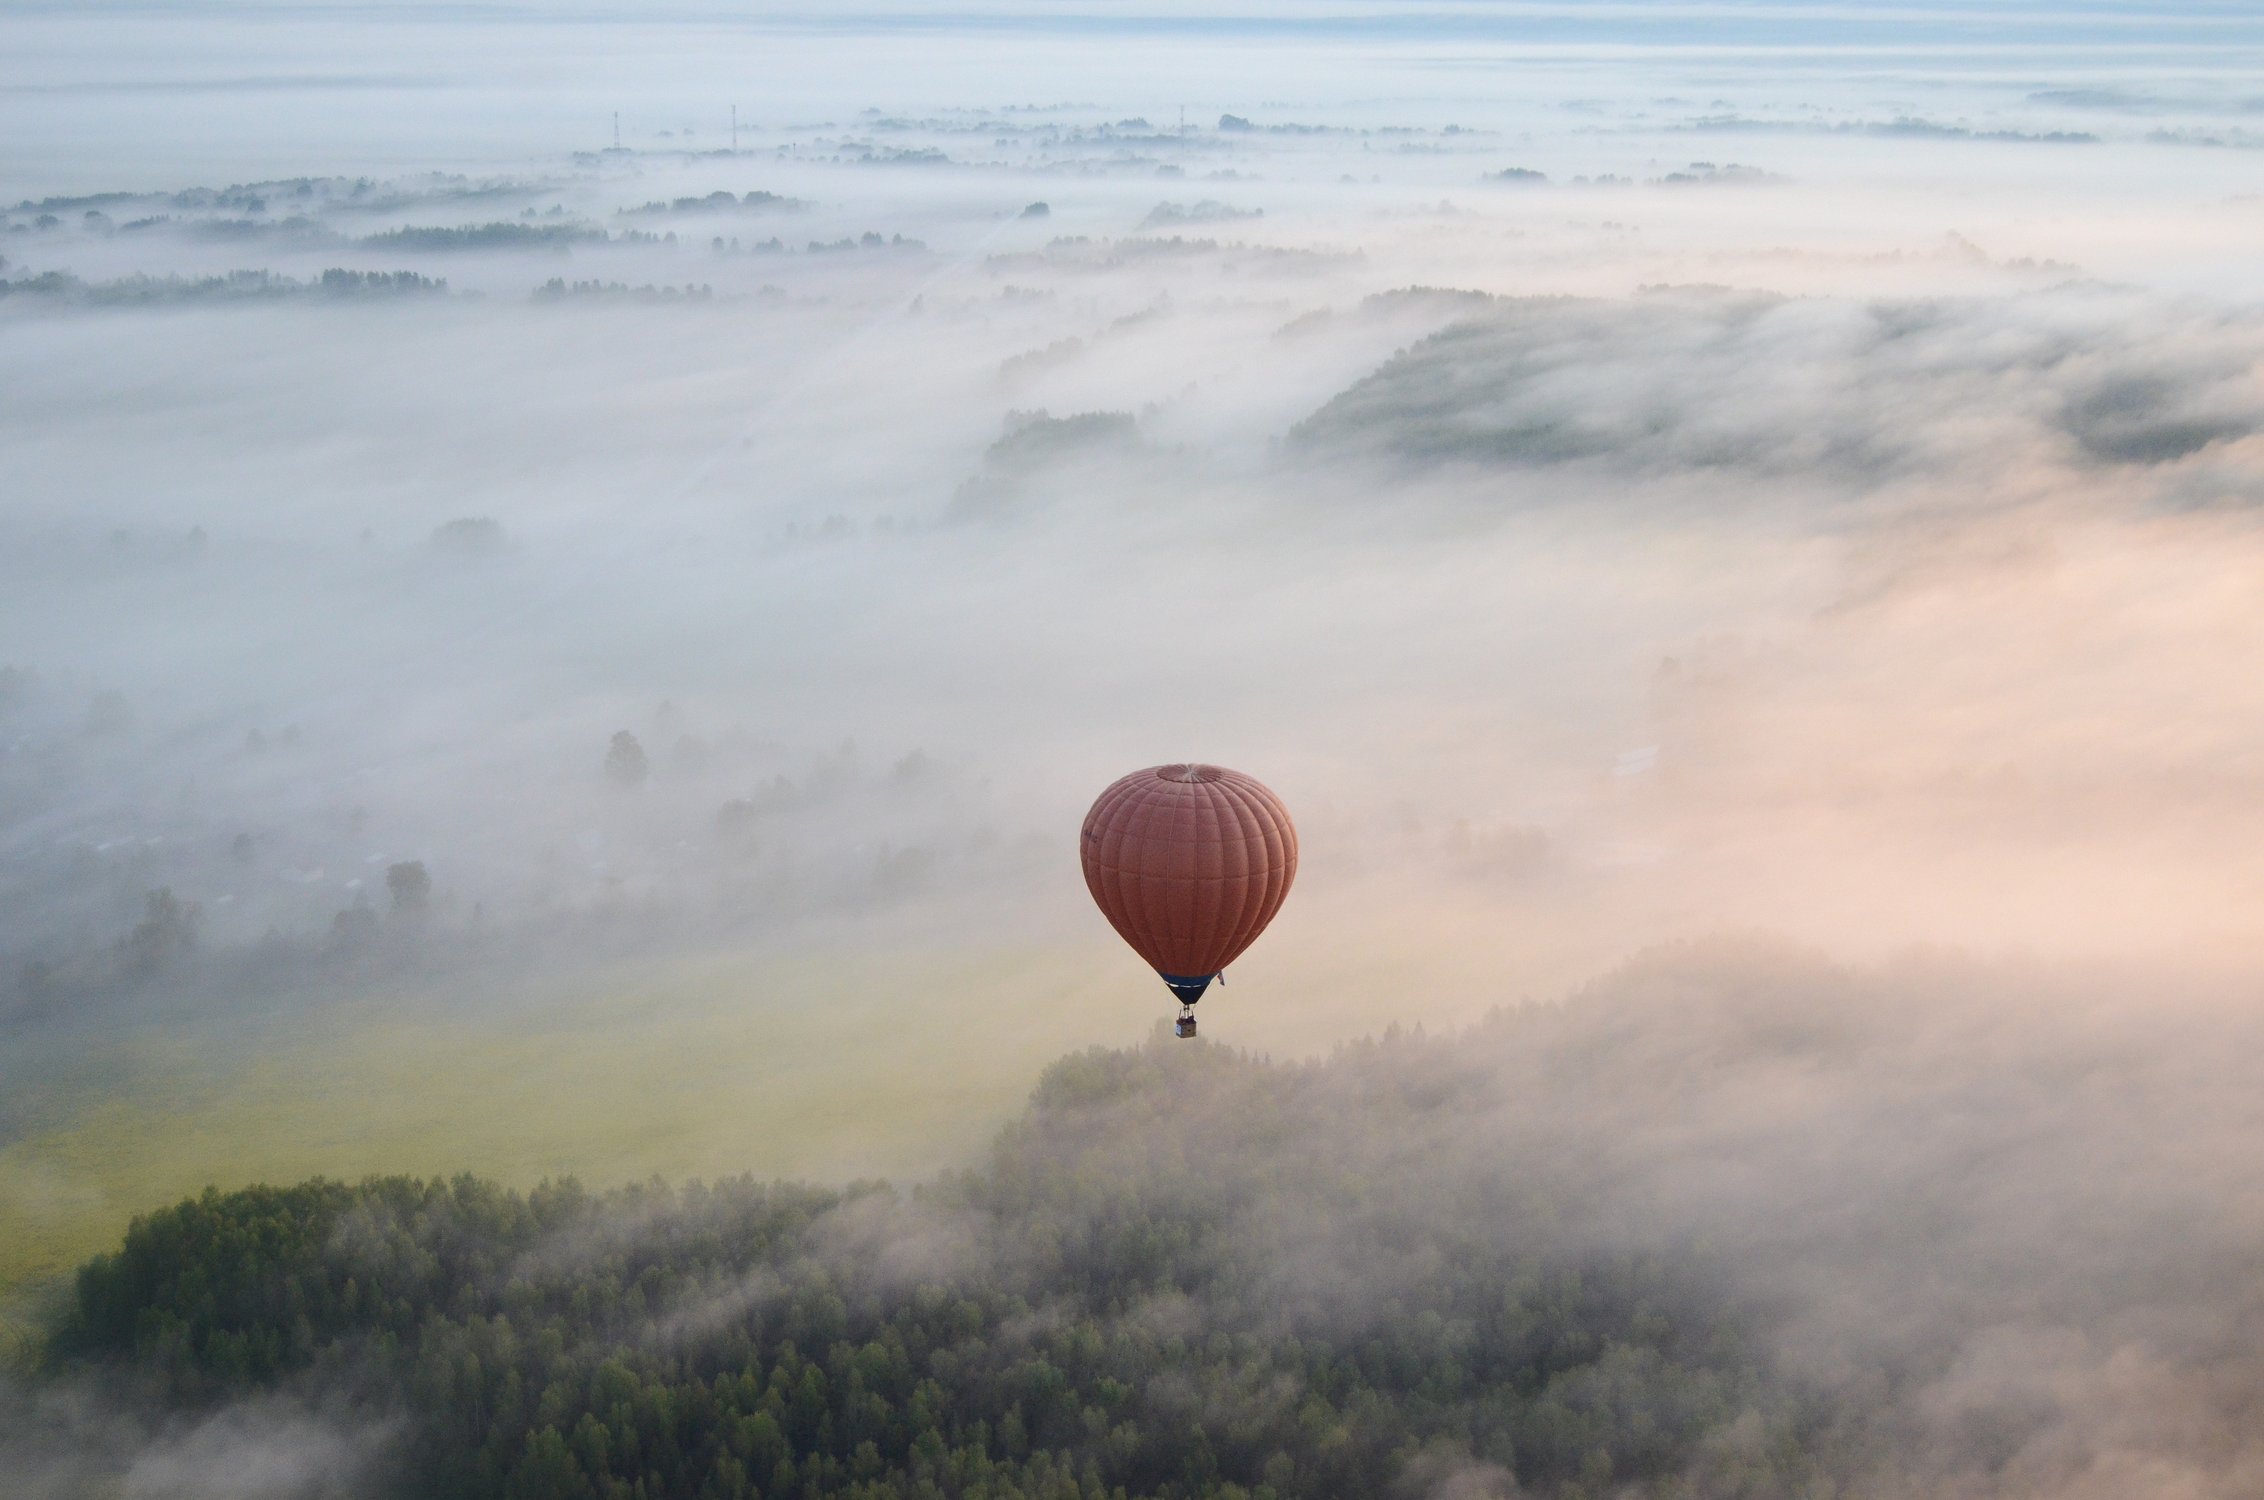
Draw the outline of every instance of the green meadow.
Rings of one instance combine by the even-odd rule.
[[[596,1185],[644,1178],[917,1176],[972,1157],[1054,1057],[1088,1042],[1136,1040],[1169,1008],[1139,984],[1096,984],[1082,954],[712,955],[555,982],[518,981],[512,993],[374,993],[297,1012],[182,1026],[153,1022],[82,1037],[34,1039],[52,1058],[29,1057],[0,1158],[0,1297],[22,1297],[116,1240],[134,1215],[206,1187],[396,1172],[445,1175],[468,1170],[521,1185],[568,1173]]]

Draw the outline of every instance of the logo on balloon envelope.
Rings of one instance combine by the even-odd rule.
[[[1220,766],[1189,762],[1150,767],[1124,776],[1102,791],[1084,820],[1079,847],[1088,890],[1115,930],[1158,974],[1183,1004],[1179,1035],[1195,1035],[1191,1007],[1226,966],[1254,942],[1278,911],[1295,876],[1298,849],[1294,825],[1280,799],[1252,776]]]

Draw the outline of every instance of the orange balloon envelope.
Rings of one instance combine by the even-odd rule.
[[[1251,945],[1278,911],[1296,874],[1298,838],[1287,810],[1271,791],[1248,775],[1212,765],[1184,763],[1148,768],[1123,777],[1103,791],[1084,819],[1081,843],[1083,872],[1093,897],[1118,934],[1154,968],[1183,1003],[1192,1005],[1224,967]]]

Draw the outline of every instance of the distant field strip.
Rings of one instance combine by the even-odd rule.
[[[264,1021],[256,1054],[211,1031],[155,1047],[146,1035],[111,1041],[73,1063],[85,1081],[50,1093],[37,1124],[0,1148],[0,1295],[57,1274],[117,1239],[131,1216],[205,1187],[391,1172],[449,1174],[470,1169],[521,1184],[570,1173],[592,1183],[749,1173],[823,1178],[922,1174],[969,1156],[1018,1105],[1045,1062],[1088,1039],[1132,1040],[1162,1007],[1141,1008],[1135,985],[1077,992],[1074,967],[1060,957],[893,954],[794,960],[709,957],[559,985],[556,999],[452,1016],[447,995],[371,996],[288,1022]]]

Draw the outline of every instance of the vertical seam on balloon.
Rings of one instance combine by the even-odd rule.
[[[1151,800],[1159,809],[1162,837],[1155,840],[1155,863],[1149,878],[1156,898],[1151,909],[1154,955],[1173,972],[1179,972],[1187,942],[1180,932],[1179,903],[1184,883],[1180,876],[1182,853],[1177,835],[1180,818],[1187,813],[1187,783],[1158,780],[1151,792]]]
[[[1219,893],[1224,881],[1222,854],[1222,834],[1225,822],[1215,782],[1203,782],[1201,786],[1203,807],[1200,816],[1205,832],[1195,851],[1195,862],[1200,882],[1196,889],[1197,906],[1200,922],[1197,948],[1198,968],[1203,973],[1215,972],[1214,958],[1222,935],[1220,924],[1222,909]]]
[[[1264,874],[1261,870],[1259,880],[1253,881],[1247,873],[1240,883],[1237,898],[1235,919],[1225,942],[1221,944],[1215,955],[1221,968],[1237,956],[1250,940],[1248,933],[1251,911],[1250,899],[1254,887],[1262,889]],[[1238,837],[1245,847],[1245,862],[1247,866],[1247,847],[1253,827],[1257,821],[1241,789],[1229,780],[1219,782],[1224,797],[1235,806]]]
[[[1173,901],[1170,908],[1174,923],[1172,957],[1175,973],[1178,965],[1191,959],[1200,963],[1203,911],[1201,875],[1204,813],[1208,800],[1201,783],[1186,782],[1174,784],[1179,789],[1178,812],[1194,837],[1177,843],[1174,848]],[[1184,926],[1178,922],[1183,913]]]
[[[1206,963],[1217,942],[1217,901],[1205,899],[1209,880],[1208,857],[1217,842],[1219,823],[1218,810],[1211,783],[1192,783],[1194,790],[1189,799],[1197,836],[1187,850],[1188,869],[1191,879],[1189,910],[1191,921],[1187,951],[1199,967]]]

